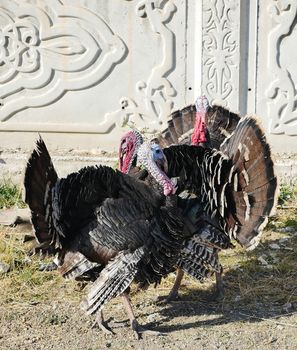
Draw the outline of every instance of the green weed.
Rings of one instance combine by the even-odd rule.
[[[15,206],[22,208],[23,208],[27,205],[23,202],[22,197],[22,192],[20,187],[14,184],[9,181],[5,181],[2,183],[0,183],[0,209],[5,208],[7,208]]]

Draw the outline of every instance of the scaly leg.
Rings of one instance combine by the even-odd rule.
[[[97,324],[99,327],[105,334],[112,335],[115,333],[105,324],[102,310],[97,314],[96,319],[92,327],[93,329]]]
[[[215,273],[216,281],[216,286],[215,295],[216,299],[220,300],[224,298],[225,292],[225,287],[224,282],[222,277],[222,273],[217,272]]]
[[[178,268],[177,271],[176,278],[173,286],[169,294],[166,299],[166,302],[174,301],[179,299],[179,295],[178,293],[180,286],[182,280],[184,275],[184,271],[182,269]]]
[[[128,317],[129,317],[132,330],[133,330],[136,336],[136,339],[140,339],[142,334],[155,335],[161,335],[163,334],[157,331],[153,331],[148,329],[146,329],[142,326],[140,326],[135,317],[129,297],[129,296],[125,291],[122,295],[123,301],[123,303],[126,309]]]

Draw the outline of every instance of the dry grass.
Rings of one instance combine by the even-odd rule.
[[[70,298],[75,298],[79,297],[75,290],[76,282],[72,281],[66,281],[56,272],[46,272],[39,271],[40,258],[37,256],[29,257],[28,252],[32,243],[29,242],[23,243],[25,234],[30,234],[30,229],[22,225],[14,228],[0,227],[0,261],[9,264],[11,270],[6,274],[0,274],[0,283],[1,295],[0,304],[15,305],[27,303],[34,305],[49,298],[61,299],[66,296]]]

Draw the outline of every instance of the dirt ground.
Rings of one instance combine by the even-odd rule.
[[[168,294],[174,280],[174,275],[169,276],[160,286],[139,292],[132,291],[132,301],[138,321],[147,327],[165,333],[161,336],[143,336],[142,340],[137,340],[129,327],[115,328],[113,336],[104,334],[99,328],[92,328],[94,317],[85,315],[80,309],[79,304],[88,287],[81,290],[81,285],[74,281],[65,281],[55,272],[38,272],[39,257],[27,258],[25,252],[30,243],[23,244],[24,236],[31,232],[30,225],[19,225],[14,228],[0,228],[0,260],[8,262],[13,266],[9,273],[0,275],[0,349],[36,350],[41,349],[117,349],[121,350],[128,349],[207,349],[236,350],[260,349],[297,350],[297,284],[296,259],[297,233],[291,216],[292,227],[287,228],[282,224],[277,228],[278,218],[266,233],[263,243],[253,252],[248,254],[239,250],[223,253],[222,260],[225,267],[224,279],[227,293],[222,301],[208,301],[214,281],[201,284],[188,277],[183,281],[180,300],[163,305],[157,302],[158,297]],[[126,320],[120,297],[112,301],[103,311],[106,319]]]
[[[62,301],[49,300],[41,304],[33,305],[27,304],[4,306],[0,308],[1,312],[0,345],[1,349],[103,349],[107,348],[114,349],[254,349],[297,349],[297,337],[296,332],[297,318],[296,314],[284,315],[279,305],[264,304],[241,306],[202,302],[198,299],[200,294],[190,293],[181,300],[165,307],[156,306],[154,299],[141,295],[144,301],[137,304],[136,313],[140,322],[156,330],[166,332],[165,336],[145,336],[139,341],[135,340],[129,328],[118,328],[113,336],[104,335],[98,328],[92,329],[93,319],[82,314],[78,307],[78,303],[69,301],[67,297]],[[122,319],[126,317],[119,302],[107,308],[106,314]]]

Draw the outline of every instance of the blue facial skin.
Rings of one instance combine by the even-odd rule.
[[[160,146],[159,145],[154,143],[154,144],[151,145],[151,149],[153,154],[153,159],[157,164],[161,164],[165,161],[165,157],[163,152]]]

